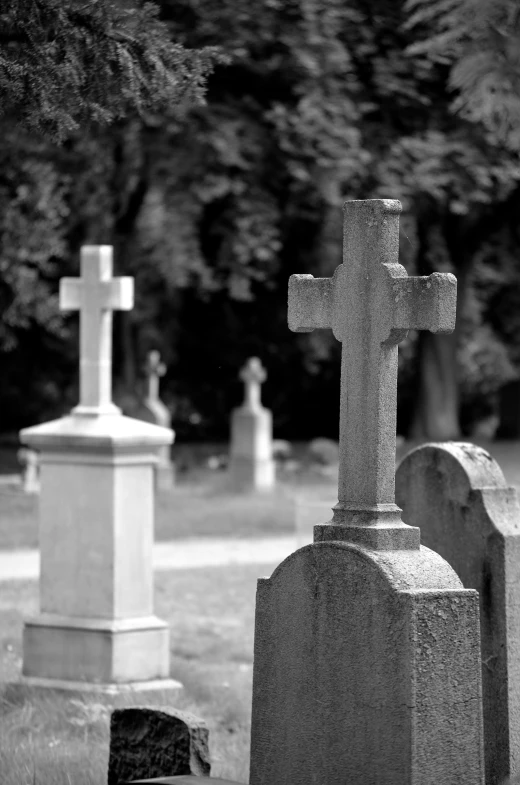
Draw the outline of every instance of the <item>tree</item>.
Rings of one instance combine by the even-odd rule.
[[[14,0],[0,15],[0,113],[29,129],[44,133],[59,141],[91,122],[106,124],[125,117],[133,111],[143,116],[152,111],[163,111],[184,102],[202,100],[206,78],[218,57],[217,51],[208,48],[189,52],[182,45],[172,42],[165,27],[158,19],[158,8],[151,3],[123,2],[111,0]]]
[[[406,26],[419,34],[421,39],[410,46],[408,52],[432,64],[439,63],[448,65],[450,69],[448,84],[454,95],[452,109],[472,122],[481,123],[494,135],[514,150],[520,151],[520,7],[517,0],[449,0],[408,0],[407,7],[410,16]]]

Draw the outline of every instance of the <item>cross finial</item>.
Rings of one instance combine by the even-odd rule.
[[[119,409],[111,401],[112,323],[112,310],[131,310],[133,306],[133,279],[129,277],[112,278],[112,246],[83,246],[81,250],[80,263],[81,278],[63,278],[60,283],[60,309],[65,310],[78,310],[80,314],[80,401],[73,413],[91,415],[120,413]]]
[[[243,408],[252,409],[257,409],[261,406],[260,399],[260,385],[264,382],[267,377],[266,371],[263,367],[259,358],[255,357],[250,357],[240,372],[240,379],[244,382],[245,390],[245,394]]]
[[[166,373],[166,366],[161,361],[161,357],[159,351],[155,350],[151,350],[148,354],[147,359],[148,391],[148,401],[156,402],[159,401],[159,384],[160,380]]]
[[[398,261],[400,201],[392,200],[347,201],[344,206],[344,236],[343,261],[331,279],[315,279],[310,275],[292,275],[289,284],[289,328],[297,332],[307,332],[317,328],[330,327],[342,346],[340,413],[340,455],[338,501],[334,511],[333,525],[317,527],[319,538],[345,539],[383,548],[419,547],[418,531],[401,523],[394,491],[397,388],[397,346],[411,328],[444,333],[452,332],[455,325],[456,297],[456,280],[453,275],[435,273],[426,277],[409,277]]]

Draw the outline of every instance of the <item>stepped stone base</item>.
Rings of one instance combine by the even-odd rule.
[[[104,684],[109,692],[114,684],[119,689],[135,689],[132,684],[163,682],[169,679],[169,630],[167,624],[154,616],[119,620],[68,617],[51,614],[42,615],[25,623],[23,635],[23,649],[24,653],[23,676],[34,683],[38,680],[85,685],[86,689]]]

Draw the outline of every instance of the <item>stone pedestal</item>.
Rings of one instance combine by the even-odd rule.
[[[158,461],[158,452],[172,442],[172,433],[167,429],[122,416],[116,411],[112,414],[88,415],[76,414],[22,431],[23,442],[40,451],[41,481],[39,533],[41,558],[40,593],[40,614],[25,621],[23,639],[23,677],[35,685],[113,692],[131,689],[167,689],[181,686],[169,678],[169,628],[153,611],[153,572],[152,557],[154,502],[154,468]]]
[[[483,767],[478,594],[464,588],[453,570],[439,556],[425,548],[379,551],[339,541],[314,543],[291,554],[268,579],[259,579],[256,602],[250,785],[337,783],[396,785],[481,785]]]

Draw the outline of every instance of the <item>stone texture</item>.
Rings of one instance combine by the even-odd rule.
[[[82,308],[80,320],[82,399],[71,415],[21,431],[21,440],[40,453],[41,489],[39,500],[40,586],[40,612],[35,618],[27,619],[24,626],[22,671],[26,681],[35,685],[77,690],[79,685],[109,692],[130,686],[169,689],[181,686],[169,678],[169,628],[153,614],[153,572],[152,559],[154,500],[153,473],[160,449],[172,443],[171,430],[122,416],[110,399],[111,352],[106,316],[114,305],[121,305],[118,288],[113,289],[110,277],[111,254],[104,245],[96,252],[95,246],[82,250],[82,270],[85,280],[77,283],[66,282],[64,304],[70,308],[75,301]],[[88,341],[81,338],[88,329],[94,330]]]
[[[270,785],[281,782],[309,785],[316,783],[349,783],[475,785],[481,782],[480,669],[477,593],[463,589],[456,575],[442,559],[429,550],[376,552],[344,543],[334,542],[306,546],[288,557],[268,579],[260,579],[257,588],[250,785]]]
[[[483,758],[478,594],[464,587],[452,568],[433,551],[420,546],[419,529],[404,524],[394,498],[396,427],[397,345],[410,328],[449,332],[455,324],[456,282],[453,276],[436,274],[423,278],[409,278],[398,262],[399,202],[384,200],[345,203],[344,261],[331,280],[292,275],[289,286],[289,326],[299,332],[329,325],[342,345],[339,492],[332,523],[314,526],[314,543],[291,554],[269,578],[258,582],[256,607],[250,785],[337,783],[366,783],[370,785],[476,785],[483,782]]]
[[[138,780],[132,781],[133,785],[145,785],[148,783],[155,783],[155,785],[208,785],[206,778],[192,775],[185,775],[187,776],[169,777],[162,777],[154,779]],[[226,779],[216,778],[211,778],[211,782],[210,785],[239,785],[241,784]],[[126,783],[125,785],[130,785],[130,783]]]
[[[396,501],[403,510],[403,520],[411,525],[420,525],[422,542],[437,552],[451,564],[465,587],[477,589],[480,599],[484,735],[487,785],[493,785],[520,774],[520,507],[515,489],[507,487],[503,474],[495,461],[485,450],[472,444],[446,443],[424,445],[410,452],[399,465],[396,475]]]
[[[209,732],[204,721],[188,713],[162,707],[136,707],[114,710],[111,717],[108,774],[108,785],[120,785],[128,781],[161,777],[172,777],[182,775],[202,775],[208,778],[210,771],[210,761],[208,745]]]
[[[267,376],[258,358],[250,358],[240,373],[245,389],[244,404],[232,412],[231,423],[230,476],[231,487],[236,491],[267,491],[273,488],[275,481],[275,464],[272,453],[272,416],[270,411],[262,406],[260,399],[260,386]]]

